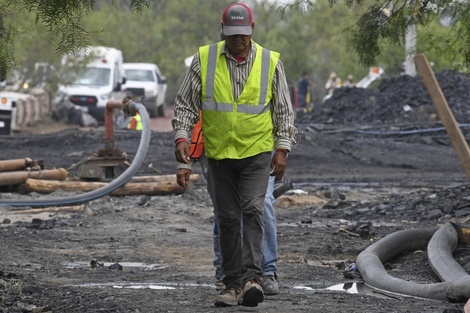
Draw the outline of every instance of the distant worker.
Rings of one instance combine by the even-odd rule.
[[[348,75],[347,79],[344,83],[343,85],[344,87],[348,87],[350,88],[355,87],[355,84],[353,75],[349,74],[351,75]]]
[[[134,114],[136,115],[130,117],[127,128],[131,130],[137,130],[141,131],[142,129],[142,118],[139,113]]]
[[[297,97],[299,106],[298,110],[306,112],[310,109],[310,102],[311,98],[310,89],[311,91],[310,84],[308,74],[307,72],[304,72],[301,78],[298,83],[297,93]]]
[[[340,88],[342,85],[341,79],[337,76],[335,72],[332,72],[325,86],[325,87],[327,91],[327,98],[331,97],[335,89]]]

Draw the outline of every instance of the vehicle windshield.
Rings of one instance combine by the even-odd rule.
[[[79,85],[92,86],[106,86],[110,85],[110,69],[104,68],[87,67],[83,73],[79,73],[77,77],[74,80],[73,84]]]
[[[148,70],[138,69],[126,69],[125,71],[126,79],[129,81],[155,81],[153,74],[152,76],[152,71]]]

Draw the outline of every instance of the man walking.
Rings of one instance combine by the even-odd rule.
[[[298,90],[297,95],[299,106],[299,110],[302,111],[306,112],[309,108],[310,100],[307,104],[307,96],[310,96],[311,99],[311,95],[309,95],[310,89],[310,83],[308,77],[308,73],[304,72],[300,80],[299,81],[297,88]]]
[[[263,234],[263,206],[269,175],[281,180],[286,167],[287,154],[291,149],[296,130],[293,124],[293,113],[283,66],[278,53],[267,50],[250,39],[254,26],[251,9],[243,4],[232,4],[223,11],[222,30],[226,40],[200,48],[195,56],[175,99],[175,116],[172,122],[175,133],[175,155],[178,162],[177,180],[179,185],[186,189],[190,175],[189,143],[193,127],[199,118],[199,112],[202,108],[202,124],[207,159],[214,185],[219,225],[219,236],[225,289],[215,298],[215,306],[243,305],[255,306],[264,300],[264,293],[260,285],[262,273],[261,266]]]

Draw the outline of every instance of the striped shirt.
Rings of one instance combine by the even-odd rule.
[[[199,120],[199,112],[201,109],[201,75],[199,58],[199,54],[195,54],[190,67],[176,96],[175,103],[174,117],[172,121],[172,126],[176,133],[174,139],[184,138],[190,141],[194,124]],[[273,122],[273,135],[277,149],[286,149],[290,151],[294,142],[293,139],[297,131],[293,124],[294,116],[283,65],[279,59],[275,71],[272,88],[273,92],[273,97],[271,101],[271,106]],[[221,53],[225,53],[227,60],[227,64],[230,75],[232,90],[235,101],[243,90],[254,61],[256,53],[256,46],[252,44],[249,54],[243,62],[239,63],[231,56],[225,44]]]

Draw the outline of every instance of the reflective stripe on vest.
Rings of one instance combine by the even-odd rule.
[[[214,110],[224,112],[231,112],[233,109],[233,103],[216,103],[213,98],[214,92],[214,87],[217,56],[220,54],[218,44],[213,44],[209,46],[209,52],[207,74],[207,83],[205,91],[206,95],[206,100],[202,102],[202,110]],[[270,60],[270,51],[265,49],[258,45],[257,46],[257,54],[261,49],[262,53],[261,74],[260,97],[259,96],[258,106],[254,106],[250,104],[245,104],[239,103],[237,107],[237,112],[249,113],[254,114],[259,114],[264,112],[270,108],[270,103],[265,105],[267,94],[269,78]]]
[[[234,159],[244,158],[264,152],[270,152],[274,147],[274,141],[272,135],[271,101],[273,93],[272,88],[274,74],[280,54],[265,49],[253,42],[256,47],[256,54],[244,87],[237,100],[234,99],[230,74],[228,68],[226,56],[222,52],[224,41],[212,45],[199,48],[201,69],[202,95],[203,127],[205,139],[206,156],[218,160],[227,158]]]

